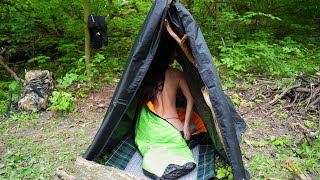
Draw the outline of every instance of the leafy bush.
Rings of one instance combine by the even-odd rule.
[[[260,31],[252,35],[252,39],[241,40],[235,43],[234,47],[220,46],[220,51],[221,63],[217,66],[225,69],[223,75],[224,78],[233,77],[242,78],[245,73],[275,77],[279,76],[286,77],[291,77],[295,74],[305,71],[313,73],[312,67],[315,67],[320,64],[305,57],[308,55],[303,49],[302,45],[296,42],[289,37],[279,41],[271,41],[271,33]],[[306,61],[310,62],[308,64],[304,63]]]
[[[12,102],[16,100],[18,98],[19,94],[19,92],[22,86],[15,81],[11,81],[7,82],[0,82],[0,117],[6,111],[10,96],[10,92],[12,92]]]
[[[42,56],[38,56],[30,59],[28,62],[36,62],[40,64],[47,62],[46,61],[51,59],[51,58],[47,56],[41,55]]]
[[[217,179],[234,179],[233,176],[232,171],[232,167],[228,164],[222,159],[220,158],[222,157],[217,156],[215,160],[214,169],[216,176]]]
[[[62,91],[53,91],[52,95],[49,99],[52,104],[51,105],[48,109],[49,110],[59,111],[63,111],[66,115],[66,113],[74,110],[75,108],[74,102],[74,98],[73,98],[72,94]]]
[[[85,75],[80,75],[73,73],[67,73],[63,78],[57,79],[57,83],[58,82],[60,87],[65,89],[66,88],[70,87],[74,82],[83,82],[84,79],[87,79]]]

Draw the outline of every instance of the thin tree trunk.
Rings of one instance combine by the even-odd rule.
[[[83,2],[84,10],[84,24],[85,40],[85,60],[87,75],[89,78],[91,75],[90,58],[90,36],[88,26],[89,7],[89,5],[88,0],[84,0]]]

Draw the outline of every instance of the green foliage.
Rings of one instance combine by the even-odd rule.
[[[33,113],[23,112],[17,113],[15,112],[11,112],[10,119],[14,121],[29,121],[33,119],[37,119],[39,117],[39,113]]]
[[[221,78],[225,78],[223,79],[224,81],[222,85],[223,89],[224,90],[230,89],[235,87],[236,85],[234,81],[231,77],[224,76]]]
[[[318,137],[316,140],[315,138],[314,145],[312,146],[308,145],[307,141],[304,141],[301,147],[302,148],[294,148],[294,149],[298,156],[299,156],[302,158],[298,161],[300,161],[302,165],[303,163],[305,167],[303,167],[303,169],[319,173],[319,166],[318,162],[320,158],[320,151],[319,153],[320,145],[320,140]],[[318,167],[318,171],[317,169]]]
[[[6,111],[10,96],[10,92],[12,92],[12,102],[13,102],[18,98],[20,90],[21,90],[22,86],[23,85],[19,84],[15,81],[11,81],[7,82],[0,82],[0,116],[2,116],[5,111]]]
[[[27,61],[30,63],[31,63],[35,62],[40,68],[44,66],[43,65],[44,63],[48,63],[47,61],[51,59],[50,57],[42,55],[35,57],[30,59],[30,60]]]
[[[59,52],[69,53],[75,50],[77,50],[75,49],[79,46],[78,45],[73,43],[68,43],[70,44],[62,44],[56,48]]]
[[[57,79],[57,83],[58,82],[60,87],[63,88],[67,88],[73,84],[73,83],[77,81],[81,81],[82,79],[78,77],[80,76],[74,73],[68,73],[61,79]]]
[[[85,147],[88,147],[90,140],[85,130],[84,132],[85,127],[75,129],[74,124],[67,123],[67,119],[56,116],[50,120],[40,119],[33,114],[31,114],[32,118],[28,120],[16,120],[11,118],[7,119],[2,119],[0,128],[1,140],[0,147],[1,151],[0,156],[0,179],[51,179],[54,177],[54,173],[58,166],[64,163],[68,163],[73,164],[76,157],[83,155]],[[76,122],[82,122],[82,117],[73,116],[72,120]],[[22,116],[27,116],[27,114]]]
[[[224,178],[229,179],[233,179],[232,170],[231,166],[227,166],[229,167],[227,169],[223,168],[219,168],[217,171],[216,178],[218,179],[222,179]]]
[[[291,174],[283,167],[289,163],[291,169],[295,172],[305,172],[307,171],[313,174],[318,174],[319,172],[318,160],[320,159],[320,154],[318,150],[320,147],[320,141],[318,137],[314,139],[313,147],[308,145],[307,141],[304,141],[300,148],[294,145],[293,146],[294,141],[287,138],[272,138],[266,141],[251,141],[244,139],[245,143],[254,146],[260,146],[272,145],[273,148],[276,149],[274,157],[271,157],[270,154],[262,153],[258,153],[253,155],[248,165],[248,169],[253,177],[259,179],[263,179],[285,177],[287,177]]]
[[[228,77],[233,77],[242,78],[243,74],[247,73],[264,75],[279,76],[290,77],[302,71],[306,71],[307,69],[306,64],[302,63],[305,59],[306,54],[300,49],[299,45],[296,44],[296,42],[289,38],[277,42],[279,44],[275,44],[269,40],[271,34],[266,32],[259,31],[253,35],[252,40],[244,40],[234,43],[233,47],[220,46],[221,53],[220,53],[222,65],[226,66],[228,70],[225,76]],[[317,65],[316,61],[315,64],[311,63],[308,65]]]
[[[231,180],[234,179],[233,176],[232,171],[232,167],[230,165],[226,164],[226,162],[222,159],[220,157],[216,157],[215,162],[215,169],[214,169],[216,176],[217,179],[227,179]]]
[[[253,23],[253,22],[257,16],[269,18],[273,20],[277,20],[281,21],[282,20],[278,17],[271,15],[273,14],[268,14],[260,12],[256,12],[248,11],[249,12],[245,12],[245,14],[243,16],[239,17],[239,21],[241,21],[245,23]]]
[[[251,160],[250,164],[248,168],[252,176],[259,178],[265,179],[279,177],[280,174],[276,174],[279,170],[273,167],[276,165],[275,161],[271,158],[269,154],[263,153],[257,153]],[[276,169],[277,171],[273,170]]]
[[[50,107],[49,106],[48,110],[60,111],[62,111],[65,113],[75,110],[74,99],[72,95],[72,94],[66,92],[60,91],[53,91],[51,97],[49,97],[50,102],[52,103]]]
[[[216,56],[215,63],[218,69],[220,76],[223,80],[224,89],[226,89],[234,87],[233,78],[242,78],[246,74],[251,74],[275,77],[290,77],[301,72],[315,73],[314,67],[320,67],[320,62],[315,60],[315,57],[319,58],[319,49],[315,49],[319,44],[314,39],[313,35],[306,34],[307,30],[319,35],[316,30],[308,27],[314,27],[314,18],[297,25],[296,21],[300,17],[296,14],[292,15],[285,14],[278,9],[285,10],[288,14],[290,7],[298,5],[287,1],[270,2],[266,1],[257,2],[255,1],[233,1],[233,3],[220,3],[216,1],[196,1],[193,7],[194,16],[203,31],[212,54]],[[299,8],[302,14],[307,13],[307,8]],[[269,7],[277,7],[277,3],[280,8],[272,11]],[[312,9],[310,3],[304,3]],[[293,32],[291,27],[297,27]],[[314,11],[310,13],[315,16]],[[287,32],[284,36],[283,31]],[[296,17],[294,21],[292,17]]]
[[[105,61],[105,59],[104,55],[103,55],[99,53],[97,53],[91,60],[90,67],[91,65],[92,73],[92,77],[97,76],[99,74],[99,70],[97,69],[102,62],[104,59]]]
[[[272,137],[268,140],[264,140],[266,141],[261,140],[257,141],[251,140],[251,141],[247,139],[244,139],[244,142],[249,145],[260,147],[263,146],[270,145],[274,147],[282,147],[288,144],[289,143],[289,139],[286,137],[278,138]]]
[[[20,170],[20,173],[14,170],[17,168],[17,164],[22,162],[23,161],[23,157],[21,155],[12,153],[13,152],[8,151],[6,154],[6,157],[7,159],[4,165],[2,165],[0,174],[9,177],[11,179],[15,177],[23,177],[25,173],[26,174],[27,174],[26,172],[22,173],[22,171],[23,169]]]

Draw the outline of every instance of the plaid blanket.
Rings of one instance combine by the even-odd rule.
[[[138,149],[135,145],[134,139],[134,135],[133,133],[129,133],[126,137],[122,139],[120,143],[113,149],[110,155],[105,164],[107,166],[111,166],[119,169],[124,170],[128,164],[130,160]],[[197,179],[200,180],[206,180],[211,178],[215,176],[214,171],[214,151],[213,146],[208,144],[209,145],[199,145],[199,157],[197,167]]]

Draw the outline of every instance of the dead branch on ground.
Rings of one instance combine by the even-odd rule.
[[[292,111],[296,111],[296,113],[300,113],[303,117],[307,113],[320,116],[320,76],[308,75],[298,75],[295,80],[296,84],[289,86],[291,87],[283,88],[275,87],[275,83],[267,88],[263,93],[266,98],[275,97],[265,105],[267,106],[274,105],[281,99],[286,99],[290,101],[291,105],[290,107]]]

